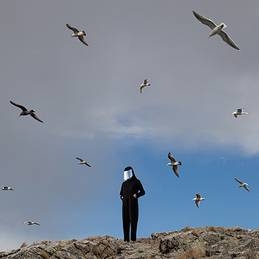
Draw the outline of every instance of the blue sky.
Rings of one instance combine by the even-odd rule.
[[[122,238],[121,205],[119,193],[125,167],[131,165],[146,190],[146,195],[140,199],[140,217],[137,236],[148,236],[153,232],[177,230],[187,226],[241,226],[247,228],[257,228],[258,209],[257,205],[258,189],[259,138],[258,71],[259,67],[257,50],[259,38],[250,27],[258,21],[259,2],[255,0],[203,1],[176,1],[166,0],[162,3],[154,0],[111,1],[50,1],[12,0],[0,2],[1,61],[0,94],[1,122],[0,154],[1,160],[0,180],[1,186],[10,185],[15,187],[15,192],[0,192],[0,250],[18,247],[23,241],[30,242],[45,239],[62,239],[83,238],[94,235],[110,235]],[[219,22],[224,21],[227,25],[226,30],[242,50],[238,51],[228,46],[217,36],[208,39],[209,30],[194,18],[192,10]],[[31,118],[18,118],[19,109],[9,104],[9,99],[33,109],[45,123],[41,124]],[[180,169],[180,179],[176,178],[167,165],[167,155],[170,150],[183,164]],[[89,47],[82,45],[66,27],[66,23],[86,30]],[[233,177],[238,177],[251,185],[250,193],[239,188]],[[238,107],[244,107],[249,115],[235,119],[231,113]],[[192,200],[198,191],[206,198],[198,210]],[[140,95],[138,86],[147,77],[152,85]],[[76,155],[85,158],[92,164],[92,168],[77,165]],[[40,227],[29,227],[22,224],[26,220],[35,220],[41,223]]]

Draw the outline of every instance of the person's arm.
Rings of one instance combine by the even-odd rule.
[[[123,194],[122,190],[122,186],[124,185],[121,185],[120,195],[120,199],[123,200],[123,195],[121,194]]]
[[[138,179],[138,191],[136,195],[136,198],[138,198],[144,195],[145,195],[145,191],[140,181]]]

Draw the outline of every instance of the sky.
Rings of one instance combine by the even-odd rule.
[[[15,248],[25,241],[29,243],[40,240],[79,239],[99,235],[109,235],[119,238],[123,237],[119,192],[123,179],[123,168],[132,165],[147,194],[139,199],[140,213],[138,228],[138,237],[149,237],[151,233],[178,230],[187,226],[238,226],[254,229],[258,227],[259,163],[259,111],[258,96],[259,66],[257,49],[259,42],[259,35],[253,32],[259,18],[259,2],[255,0],[204,1],[172,0],[157,1],[153,0],[110,1],[92,0],[60,1],[6,0],[0,2],[0,32],[1,38],[0,59],[0,107],[1,111],[0,142],[0,186],[14,186],[14,192],[0,192],[0,250]],[[239,47],[240,51],[231,48],[217,36],[208,39],[210,30],[193,16],[192,10],[212,19],[217,23],[224,22],[227,26],[226,30]],[[10,104],[10,100],[34,109],[42,120],[43,124],[30,117],[19,117],[20,110]],[[71,31],[66,28],[66,23],[86,31],[88,48],[71,36]],[[169,150],[182,164],[178,179],[167,165]],[[231,112],[242,106],[250,114],[235,119]],[[250,184],[251,192],[239,188],[234,176]],[[196,192],[206,198],[198,209],[192,200]],[[152,85],[140,94],[139,85],[147,77]],[[91,164],[91,168],[79,165],[76,156],[84,158]],[[39,221],[42,225],[29,227],[22,223],[27,220]]]

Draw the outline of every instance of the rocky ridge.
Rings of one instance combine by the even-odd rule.
[[[135,242],[131,242],[127,243],[113,237],[108,236],[96,237],[92,237],[81,240],[53,241],[42,241],[27,245],[23,244],[20,248],[7,252],[0,252],[0,259],[100,259],[156,259],[163,258],[186,259],[197,259],[202,258],[219,259],[230,259],[234,258],[247,259],[259,259],[259,230],[247,230],[239,227],[229,228],[215,227],[193,228],[187,227],[179,231],[156,233],[152,234],[150,238],[143,238],[139,239]]]

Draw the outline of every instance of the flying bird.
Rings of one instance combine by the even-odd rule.
[[[244,190],[250,191],[248,187],[249,185],[246,183],[242,181],[235,177],[234,179],[239,183],[239,187],[242,188],[246,189]]]
[[[91,165],[85,160],[78,157],[75,158],[80,161],[79,164],[89,166],[87,167],[91,167]]]
[[[143,88],[151,86],[151,85],[148,81],[148,79],[143,79],[145,80],[141,83],[140,88],[140,93],[142,93],[143,89]]]
[[[24,224],[32,226],[30,225],[36,225],[40,226],[41,225],[37,222],[31,221],[25,221]]]
[[[244,113],[243,108],[237,108],[236,111],[235,111],[231,114],[236,118],[239,116],[243,115],[247,115],[248,113],[249,112],[245,112]]]
[[[222,39],[224,41],[229,45],[234,48],[238,50],[240,50],[239,48],[234,42],[223,29],[224,29],[227,27],[224,23],[220,23],[219,25],[216,24],[211,20],[210,19],[203,16],[199,14],[194,11],[193,12],[194,16],[202,23],[208,26],[212,30],[209,36],[209,37],[213,37],[211,36],[218,34]]]
[[[22,111],[19,116],[23,116],[30,115],[35,119],[38,120],[38,121],[43,123],[43,121],[38,118],[37,115],[36,115],[34,110],[29,110],[23,106],[15,103],[11,101],[10,102],[11,104],[21,109]]]
[[[179,177],[179,173],[178,168],[179,165],[182,165],[182,162],[180,161],[176,161],[176,160],[173,156],[171,152],[168,153],[168,158],[170,161],[167,165],[172,167],[173,170],[176,176]]]
[[[205,200],[205,198],[201,197],[202,196],[198,193],[197,192],[195,196],[197,197],[193,198],[193,200],[194,200],[197,207],[199,208],[199,205],[202,200]]]
[[[81,42],[87,46],[88,46],[88,44],[86,41],[85,43],[84,36],[86,36],[86,32],[84,30],[80,31],[76,28],[71,26],[68,24],[66,24],[67,28],[68,28],[73,31],[72,37],[77,37]]]
[[[2,187],[2,190],[5,191],[13,191],[14,189],[14,188],[7,186]]]

